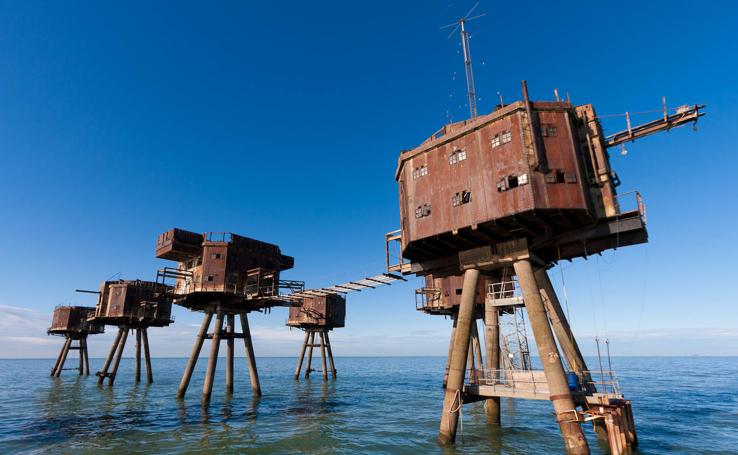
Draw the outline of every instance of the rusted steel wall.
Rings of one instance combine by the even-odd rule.
[[[95,317],[102,318],[145,319],[146,320],[168,322],[171,318],[171,301],[164,295],[168,287],[159,283],[137,280],[126,281],[121,280],[105,282],[101,285],[98,304],[95,310]]]
[[[581,140],[583,124],[574,107],[566,102],[532,102],[530,119],[522,102],[518,102],[450,129],[445,134],[431,138],[416,148],[402,153],[396,175],[399,187],[403,252],[410,243],[484,226],[496,231],[504,230],[504,235],[511,237],[532,235],[518,232],[528,223],[538,223],[542,233],[549,220],[544,214],[554,217],[565,211],[573,216],[565,222],[587,223],[604,214],[594,208],[601,206],[602,192],[599,186],[592,183],[590,154]]]
[[[289,311],[289,317],[287,325],[294,326],[306,326],[332,328],[344,327],[345,323],[345,313],[346,301],[344,297],[336,294],[322,296],[304,297],[301,307],[291,307]]]
[[[91,307],[75,306],[60,306],[54,309],[52,319],[52,323],[49,329],[49,333],[100,333],[104,330],[101,325],[89,323],[87,319],[93,315],[95,309]]]
[[[455,276],[447,276],[439,278],[430,275],[424,276],[426,289],[439,290],[438,298],[439,300],[432,303],[432,306],[441,309],[450,309],[460,306],[463,283],[463,276],[459,275]],[[484,306],[488,280],[483,278],[478,282],[475,300],[476,305]]]

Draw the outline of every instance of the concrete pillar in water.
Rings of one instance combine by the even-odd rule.
[[[136,362],[135,369],[135,381],[136,383],[140,382],[141,374],[141,353],[142,337],[141,328],[137,328],[136,331],[135,362]]]
[[[117,372],[123,353],[124,349],[127,339],[129,328],[125,326],[119,328],[121,335],[120,340],[118,344],[116,355],[113,363],[112,368],[108,376],[108,381],[109,386],[113,386]]]
[[[245,314],[240,314],[245,351],[246,351],[247,362],[252,390],[253,397],[261,397],[261,392],[254,352],[247,315]]]
[[[548,385],[552,404],[569,454],[590,454],[589,449],[581,427],[577,418],[576,407],[569,388],[567,378],[558,351],[556,344],[530,261],[524,259],[514,262],[514,269],[518,279],[540,357]]]
[[[326,347],[330,364],[330,368],[332,375],[334,379],[337,377],[337,373],[334,362],[331,345],[327,329],[324,333]]]
[[[177,396],[179,398],[183,398],[186,392],[193,372],[195,367],[209,326],[212,319],[213,313],[208,311],[205,315],[194,344],[193,349],[178,389]]]
[[[303,361],[307,347],[308,341],[309,343],[310,332],[306,330],[303,344],[300,353],[298,357],[298,361],[294,376],[294,380],[299,380],[299,376],[301,372]]]
[[[499,312],[490,299],[486,299],[485,304],[485,332],[486,368],[491,376],[491,380],[497,380],[499,375],[500,361],[500,346],[499,341],[500,337],[499,328]],[[491,425],[499,426],[501,422],[500,397],[489,398],[485,402],[485,409],[488,423]]]
[[[214,378],[217,365],[221,334],[223,324],[224,314],[222,310],[219,307],[216,312],[216,317],[211,344],[211,349],[202,392],[201,401],[204,403],[208,403],[211,397]]]
[[[234,336],[235,315],[229,313],[227,316],[226,331],[227,337],[226,344],[227,342],[226,363],[226,390],[228,394],[232,394],[234,389],[233,382],[234,384],[234,341],[233,334]]]
[[[124,328],[120,327],[112,345],[108,355],[102,369],[98,374],[98,384],[102,384],[108,372],[108,369],[114,357],[119,343],[123,334]]]
[[[153,375],[151,361],[149,346],[148,339],[147,328],[142,328],[142,337],[144,350],[145,366],[146,364],[147,382],[149,384],[153,383]]]
[[[587,366],[579,349],[564,312],[546,270],[543,268],[535,272],[535,278],[540,290],[543,301],[554,332],[569,366],[580,376],[587,370]]]
[[[453,443],[455,439],[460,409],[462,405],[462,395],[467,356],[469,348],[471,327],[473,323],[477,287],[480,271],[475,269],[465,270],[462,291],[462,295],[457,318],[452,353],[449,363],[448,381],[446,387],[439,434],[439,443],[444,444]]]

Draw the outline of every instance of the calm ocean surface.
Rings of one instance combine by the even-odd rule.
[[[294,358],[257,358],[264,397],[252,401],[244,358],[236,358],[236,391],[231,399],[224,394],[224,362],[220,362],[211,405],[206,410],[200,406],[199,398],[206,362],[200,360],[185,401],[178,401],[174,396],[186,359],[154,359],[155,383],[150,386],[133,384],[132,359],[123,359],[114,389],[96,386],[95,376],[80,378],[75,371],[65,371],[59,380],[47,376],[54,360],[0,360],[0,453],[202,453],[209,452],[232,453],[471,453],[528,454],[563,453],[563,445],[548,402],[503,400],[502,429],[487,428],[482,404],[466,405],[463,410],[463,434],[453,449],[443,449],[436,444],[442,396],[441,380],[444,358],[337,358],[338,380],[324,383],[319,374],[309,381],[293,381]],[[738,453],[738,358],[614,358],[625,396],[633,400],[641,453]],[[608,452],[586,428],[593,453]],[[91,370],[99,369],[103,359],[91,359]]]

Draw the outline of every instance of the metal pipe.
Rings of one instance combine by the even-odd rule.
[[[589,449],[579,422],[575,404],[569,388],[565,373],[548,319],[543,301],[530,261],[525,259],[514,262],[514,268],[522,292],[525,305],[531,325],[549,389],[551,401],[565,442],[567,453],[572,454],[590,454]]]
[[[205,379],[202,392],[201,401],[204,403],[208,403],[211,397],[214,378],[216,369],[220,343],[220,339],[223,323],[224,314],[221,308],[219,306],[216,312],[216,317],[211,344],[210,356],[207,367]]]
[[[471,326],[473,322],[475,301],[478,281],[480,273],[478,269],[467,269],[464,274],[461,300],[458,313],[452,353],[449,363],[449,371],[444,400],[439,433],[439,443],[444,444],[452,444],[455,439],[459,414],[462,404],[462,396],[465,370],[470,339]]]
[[[147,328],[142,328],[142,336],[144,351],[144,356],[146,368],[147,378],[147,383],[153,383],[153,374],[149,346]]]
[[[206,334],[208,328],[212,319],[213,313],[210,312],[205,314],[199,331],[196,337],[195,343],[186,367],[178,389],[177,396],[179,398],[183,398],[187,390],[190,380],[198,359]]]
[[[122,332],[120,342],[118,343],[117,352],[114,360],[112,369],[108,377],[108,386],[113,386],[115,378],[124,349],[127,340],[128,332],[129,331],[128,327],[121,327],[119,330]]]
[[[255,397],[261,396],[261,392],[254,352],[247,316],[246,314],[240,314],[244,344],[245,347],[252,391],[252,395]]]
[[[295,370],[294,379],[299,381],[299,377],[301,370],[305,353],[309,340],[310,332],[306,330],[304,340],[298,359],[297,366]]]

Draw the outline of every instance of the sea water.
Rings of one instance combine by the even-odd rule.
[[[442,380],[445,358],[436,357],[337,357],[338,380],[323,381],[320,372],[314,372],[309,380],[294,381],[295,358],[257,358],[263,397],[252,399],[245,359],[236,357],[234,396],[225,395],[224,361],[219,363],[210,406],[201,407],[200,398],[206,362],[201,358],[184,401],[174,396],[187,359],[153,359],[154,384],[133,383],[133,359],[122,360],[114,387],[98,386],[95,376],[79,377],[76,371],[64,371],[61,378],[48,377],[54,360],[0,360],[0,453],[267,453],[384,453],[388,454],[445,453],[543,454],[564,452],[563,443],[549,402],[502,399],[502,428],[487,426],[482,402],[464,406],[456,445],[445,449],[436,443],[443,398]],[[633,357],[612,359],[625,397],[632,400],[640,445],[637,453],[738,453],[738,358],[696,357]],[[588,424],[586,431],[592,453],[609,453]],[[91,359],[91,369],[99,368],[103,359]],[[67,367],[76,366],[76,359],[68,359]],[[319,358],[312,363],[319,368]]]

